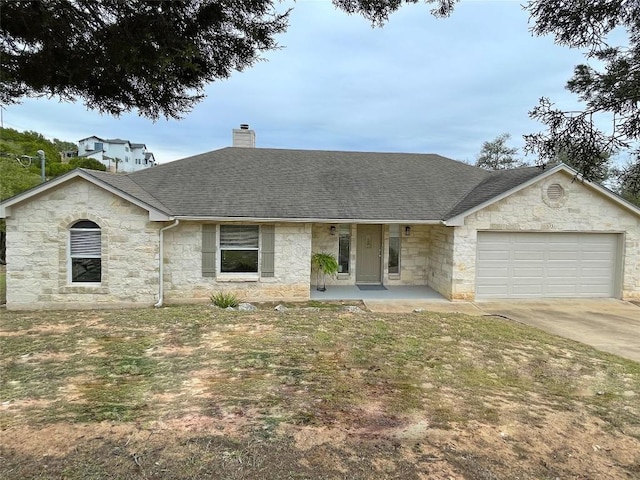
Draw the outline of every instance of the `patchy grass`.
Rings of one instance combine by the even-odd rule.
[[[344,312],[339,305],[310,305],[285,311],[231,312],[204,306],[169,307],[156,310],[81,312],[0,312],[1,405],[0,478],[62,477],[69,478],[200,478],[206,475],[223,478],[485,478],[632,478],[640,472],[640,365],[503,319],[429,313],[400,315]],[[47,454],[46,476],[41,463],[32,461]],[[35,430],[50,436],[45,443]]]

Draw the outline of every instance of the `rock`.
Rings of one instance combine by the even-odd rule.
[[[237,308],[240,311],[256,311],[257,309],[257,307],[250,303],[240,303]]]
[[[309,312],[319,312],[320,310],[320,308],[318,307],[305,307],[301,309],[301,310]]]
[[[426,311],[424,308],[417,308],[412,311],[415,313],[422,313]]]
[[[236,311],[236,308],[229,306],[227,307],[223,310],[232,311]]]
[[[364,311],[357,306],[349,305],[346,306],[344,306],[343,310],[350,313],[361,313]]]
[[[280,312],[284,312],[285,311],[289,309],[285,306],[281,304],[279,304],[273,309]]]

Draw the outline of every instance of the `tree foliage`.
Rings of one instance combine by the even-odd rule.
[[[24,157],[24,163],[30,163],[28,157],[33,157],[32,163],[36,161],[38,169],[40,165],[37,155],[38,150],[42,150],[45,154],[46,162],[60,162],[60,156],[59,151],[53,143],[48,140],[41,134],[37,132],[31,131],[20,132],[16,130],[8,128],[0,128],[0,154],[12,157]]]
[[[498,170],[514,168],[523,165],[523,162],[517,158],[518,149],[514,147],[510,147],[506,144],[511,137],[509,133],[503,133],[497,137],[492,141],[487,141],[483,143],[481,150],[477,157],[476,166],[482,168],[489,170]]]
[[[0,128],[0,200],[10,197],[36,185],[41,182],[41,163],[37,152],[41,149],[45,154],[45,177],[50,178],[58,176],[78,167],[102,170],[107,170],[100,162],[91,159],[79,158],[72,158],[68,164],[61,162],[60,151],[69,150],[68,145],[74,146],[74,143],[57,139],[49,141],[42,134],[32,131],[21,132],[8,128]]]
[[[204,84],[229,77],[234,70],[241,70],[255,63],[262,52],[278,47],[274,37],[286,29],[288,12],[276,13],[273,0],[126,0],[59,0],[37,1],[0,0],[1,29],[0,36],[0,103],[13,103],[25,96],[55,95],[65,100],[82,97],[89,107],[115,115],[135,109],[142,115],[155,119],[161,116],[177,118],[201,99]]]
[[[629,161],[625,166],[616,168],[614,169],[613,174],[618,179],[618,193],[627,200],[639,206],[640,206],[640,162],[634,162]]]
[[[546,125],[547,131],[526,136],[526,151],[537,154],[541,163],[554,160],[560,152],[573,160],[583,177],[589,180],[597,180],[610,168],[609,159],[618,154],[627,155],[631,160],[624,166],[613,170],[622,189],[630,196],[640,196],[640,151],[638,145],[640,131],[640,2],[623,0],[577,0],[570,2],[559,0],[535,0],[525,5],[535,22],[532,30],[535,35],[554,35],[557,44],[586,50],[586,58],[597,66],[586,63],[576,66],[572,77],[567,84],[567,89],[576,94],[586,107],[580,111],[565,111],[555,105],[547,98],[542,98],[538,106],[531,111],[531,116]],[[626,34],[626,45],[609,46],[609,37],[615,28],[618,35]],[[609,119],[610,128],[602,129],[595,125],[602,125],[603,116]]]
[[[35,186],[41,182],[41,178],[40,174],[30,169],[26,169],[12,158],[0,157],[0,177],[3,181],[0,181],[0,201],[10,197]]]
[[[78,147],[76,143],[62,140],[55,138],[54,138],[52,142],[55,146],[58,152],[62,152],[69,151],[77,152],[78,151]]]
[[[107,170],[106,166],[96,159],[84,157],[75,157],[70,159],[69,164],[72,168],[82,168],[94,170],[105,171]]]
[[[350,14],[358,14],[371,21],[373,25],[381,26],[386,22],[391,14],[397,10],[404,4],[417,4],[421,0],[332,0],[333,4],[338,8]],[[450,15],[459,0],[423,0],[425,4],[432,5],[431,14],[437,17],[445,17]]]

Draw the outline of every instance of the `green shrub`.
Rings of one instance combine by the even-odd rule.
[[[231,292],[216,292],[211,295],[211,302],[216,306],[220,308],[236,307],[239,305],[240,301],[236,295]]]

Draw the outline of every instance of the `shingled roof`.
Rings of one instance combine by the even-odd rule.
[[[114,174],[86,171],[97,178],[173,216],[199,218],[242,218],[383,221],[419,222],[440,221],[452,217],[539,175],[542,171],[534,167],[497,172],[488,171],[434,154],[377,153],[228,147],[148,169],[126,174]]]
[[[451,218],[471,209],[505,192],[534,178],[542,173],[541,167],[524,167],[519,168],[495,171],[491,171],[489,176],[483,180],[461,199],[462,200],[449,211],[445,218]]]

